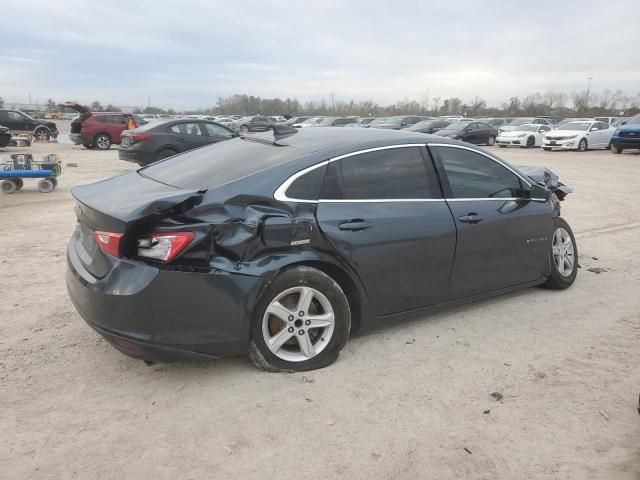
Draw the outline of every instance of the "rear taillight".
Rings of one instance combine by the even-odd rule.
[[[97,243],[100,247],[102,251],[108,254],[116,257],[120,257],[120,246],[123,235],[122,233],[116,233],[100,231],[95,231],[95,238]]]
[[[147,140],[152,137],[152,133],[129,133],[131,134],[126,135],[130,137],[133,143],[139,143]]]
[[[195,236],[194,232],[166,232],[162,233],[154,233],[138,240],[138,256],[153,259],[166,263],[169,263],[178,255],[194,240]]]

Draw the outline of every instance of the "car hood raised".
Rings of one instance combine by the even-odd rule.
[[[65,102],[64,106],[67,108],[74,110],[80,113],[80,114],[89,113],[90,111],[88,107],[83,106],[78,103],[73,101],[68,101],[70,102]]]

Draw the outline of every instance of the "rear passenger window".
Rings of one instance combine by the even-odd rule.
[[[322,186],[326,171],[326,165],[314,169],[296,179],[286,191],[285,196],[290,199],[295,200],[318,200]]]
[[[442,160],[443,166],[453,194],[453,198],[519,198],[523,196],[523,190],[521,182],[518,176],[497,162],[483,155],[469,150],[449,147],[432,147],[437,149],[438,154]]]
[[[439,187],[431,162],[426,164],[418,147],[406,147],[381,150],[352,156],[330,163],[326,174],[321,199],[347,200],[420,199],[442,198]]]

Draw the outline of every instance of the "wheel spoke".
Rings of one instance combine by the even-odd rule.
[[[276,352],[295,334],[289,332],[287,326],[281,330],[275,335],[268,340],[270,349],[274,352]]]
[[[553,255],[555,256],[559,256],[561,252],[560,251],[560,247],[556,245],[555,244],[552,248]]]
[[[296,337],[298,341],[300,348],[301,353],[308,358],[314,357],[316,353],[315,348],[313,344],[309,335],[306,333],[303,335],[297,335]]]
[[[293,315],[293,313],[285,307],[279,302],[276,301],[269,305],[267,312],[275,316],[280,319],[284,322],[288,321],[289,317]]]
[[[313,328],[321,328],[328,327],[334,324],[334,317],[333,313],[328,313],[326,314],[309,316],[307,319],[311,323],[306,327],[310,329]]]
[[[308,287],[302,287],[299,298],[297,308],[298,312],[302,311],[303,312],[307,313],[311,304],[314,294],[312,289]]]

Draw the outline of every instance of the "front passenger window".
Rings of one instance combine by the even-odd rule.
[[[518,176],[497,162],[479,153],[464,149],[449,147],[431,147],[436,149],[440,157],[452,191],[453,198],[518,198],[523,197],[523,187]]]

